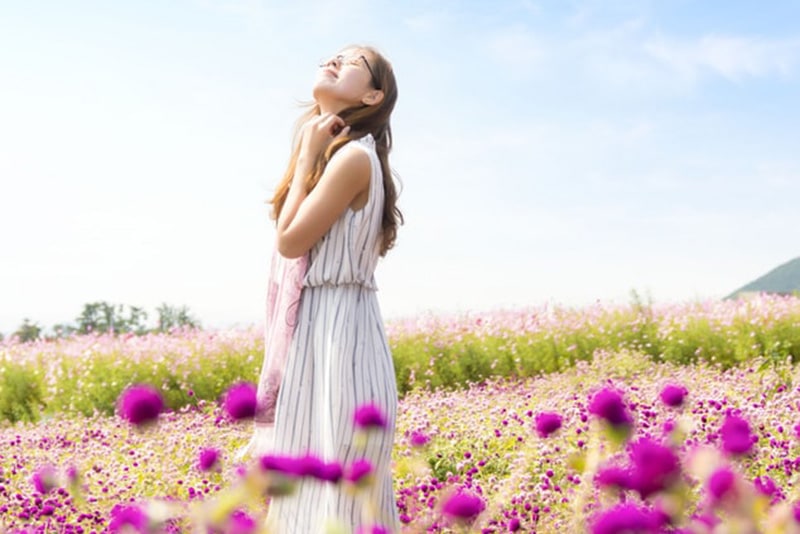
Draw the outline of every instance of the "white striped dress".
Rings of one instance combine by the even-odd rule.
[[[360,526],[380,525],[392,532],[400,531],[392,484],[391,461],[397,403],[396,381],[393,364],[375,291],[374,271],[379,258],[384,197],[382,173],[372,136],[368,135],[345,145],[334,157],[356,146],[370,155],[371,173],[368,201],[358,212],[348,208],[311,251],[293,337],[277,402],[274,450],[277,454],[303,455],[310,452],[326,461],[340,461],[345,467],[358,459],[367,458],[376,469],[375,481],[366,496],[355,496],[342,487],[305,478],[293,495],[272,499],[266,525],[279,534],[313,534],[325,532],[329,525],[337,524],[350,534]],[[387,415],[386,431],[370,433],[365,448],[355,445],[353,416],[356,407],[366,403],[376,404]]]

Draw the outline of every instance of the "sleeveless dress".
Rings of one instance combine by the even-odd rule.
[[[279,534],[321,534],[334,524],[351,534],[361,526],[381,525],[391,532],[399,532],[399,522],[392,484],[391,461],[397,406],[397,394],[395,372],[376,295],[374,272],[379,258],[384,197],[382,173],[372,136],[368,135],[343,146],[332,158],[355,146],[370,156],[371,171],[368,201],[358,212],[348,208],[310,252],[294,330],[278,395],[275,418],[273,452],[295,456],[310,453],[327,462],[338,461],[346,468],[355,460],[368,459],[375,468],[375,478],[365,495],[355,496],[344,483],[337,485],[304,478],[292,495],[274,498],[269,505],[267,528]],[[357,407],[368,402],[378,406],[387,417],[386,430],[370,432],[365,447],[354,442],[354,413]]]

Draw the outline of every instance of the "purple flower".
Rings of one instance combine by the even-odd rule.
[[[682,405],[687,394],[688,394],[688,390],[684,386],[673,384],[668,384],[661,390],[660,397],[663,403],[671,407],[678,407]]]
[[[227,413],[232,419],[237,421],[254,417],[257,405],[256,393],[256,389],[251,383],[245,382],[241,382],[230,387],[225,394],[224,399],[224,408]]]
[[[356,532],[356,534],[389,534],[390,530],[378,525],[374,525],[369,527],[359,527]]]
[[[631,474],[629,469],[616,466],[610,466],[599,470],[595,477],[595,482],[600,488],[609,487],[615,487],[619,489],[631,489],[632,487]]]
[[[621,534],[626,533],[641,534],[658,531],[665,523],[665,518],[663,514],[634,504],[627,504],[618,505],[599,514],[593,521],[591,530],[592,534]]]
[[[31,481],[36,491],[41,494],[46,494],[57,487],[57,474],[55,470],[52,466],[47,465],[39,468],[34,473],[31,478]]]
[[[303,467],[296,458],[288,456],[272,455],[265,455],[260,458],[260,465],[263,470],[276,472],[290,476],[301,476],[306,468],[307,470],[307,465]]]
[[[800,524],[800,502],[796,502],[792,508],[793,516],[794,519],[796,523]]]
[[[380,408],[373,404],[363,404],[356,409],[354,416],[354,422],[357,427],[366,429],[375,428],[381,429],[385,428],[387,423],[385,416]]]
[[[725,452],[735,455],[740,455],[748,453],[751,449],[753,444],[753,437],[751,433],[749,423],[743,418],[733,415],[728,415],[725,420],[720,430],[722,441],[722,447]]]
[[[758,492],[767,497],[771,497],[773,502],[773,503],[781,498],[781,493],[774,480],[765,475],[754,478],[754,484]]]
[[[511,532],[516,532],[520,530],[521,526],[520,520],[518,518],[514,517],[509,520],[508,525],[508,531]]]
[[[444,515],[458,522],[467,523],[473,522],[476,518],[485,508],[485,503],[479,496],[463,491],[459,491],[448,498],[445,502],[442,509]]]
[[[143,533],[148,532],[148,518],[144,511],[139,507],[135,505],[116,505],[111,511],[111,520],[108,527],[109,532],[114,533],[129,531],[131,529],[136,532]]]
[[[410,442],[413,447],[417,448],[422,447],[426,445],[430,442],[430,438],[425,434],[419,431],[413,431],[410,437]]]
[[[243,510],[235,510],[229,517],[227,527],[224,534],[251,534],[257,531],[257,526],[256,521]]]
[[[535,416],[535,423],[537,434],[541,437],[546,437],[557,431],[562,425],[562,418],[560,414],[549,412],[541,412]]]
[[[718,468],[710,477],[707,484],[708,490],[713,502],[720,501],[734,489],[736,476],[728,467]]]
[[[219,450],[212,448],[204,448],[199,454],[198,462],[198,466],[201,471],[208,471],[212,469],[217,463],[219,458]]]
[[[164,407],[162,398],[157,390],[150,385],[134,385],[126,389],[121,395],[118,400],[118,412],[122,418],[137,426],[141,426],[154,422],[162,411]]]
[[[670,448],[660,444],[650,438],[642,438],[632,445],[630,451],[630,458],[633,469],[631,476],[631,485],[640,495],[643,499],[655,493],[668,489],[677,479],[680,473],[680,467],[678,458]]]
[[[594,395],[589,406],[589,412],[615,426],[631,426],[632,420],[623,401],[622,396],[618,391],[609,388],[605,388]]]
[[[373,472],[373,466],[367,459],[360,459],[353,462],[346,471],[344,478],[349,482],[356,485],[367,485]]]

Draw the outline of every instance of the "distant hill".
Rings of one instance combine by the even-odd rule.
[[[796,292],[800,292],[800,257],[799,257],[779,266],[757,279],[738,289],[726,298],[734,298],[744,293],[765,292],[769,293],[790,294]]]

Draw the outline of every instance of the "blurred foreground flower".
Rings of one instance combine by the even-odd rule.
[[[592,534],[640,534],[661,532],[666,520],[662,513],[632,504],[627,504],[618,505],[599,514],[592,524],[591,530]]]
[[[57,474],[54,467],[48,465],[38,468],[31,477],[31,481],[36,491],[41,494],[46,494],[57,487]]]
[[[381,409],[377,406],[373,404],[364,404],[356,408],[354,415],[354,420],[355,424],[358,428],[367,429],[375,428],[382,429],[386,427],[386,418]]]
[[[411,435],[409,440],[412,447],[418,448],[427,445],[430,441],[430,437],[427,435],[419,431],[414,431]]]
[[[139,426],[145,425],[154,422],[162,411],[164,407],[162,398],[158,391],[154,388],[148,385],[133,385],[125,390],[120,396],[118,400],[118,412],[121,417],[134,425]]]
[[[353,462],[346,470],[344,477],[347,481],[357,486],[362,487],[369,485],[371,481],[374,468],[368,459],[360,459]]]
[[[219,451],[214,448],[205,448],[199,453],[198,462],[198,466],[201,471],[208,471],[216,466],[219,458]]]
[[[223,403],[225,411],[232,419],[236,421],[253,418],[255,414],[257,406],[256,389],[251,383],[245,382],[241,382],[230,387],[225,394]]]
[[[683,386],[675,384],[668,384],[661,390],[660,397],[663,403],[671,407],[678,407],[682,405],[689,391]]]
[[[485,503],[479,496],[463,491],[459,491],[448,498],[443,505],[442,511],[445,516],[459,523],[466,524],[472,523],[485,508]]]
[[[725,420],[720,430],[722,441],[722,447],[725,452],[734,455],[742,455],[748,453],[752,448],[754,441],[754,437],[751,432],[749,423],[744,419],[735,415],[728,415]]]
[[[541,437],[546,437],[557,431],[562,425],[562,418],[560,414],[549,412],[540,412],[535,419],[535,423],[537,434]]]
[[[116,505],[111,511],[111,520],[108,527],[109,533],[125,533],[129,532],[144,533],[148,532],[148,525],[149,521],[147,515],[142,508],[136,505]]]

